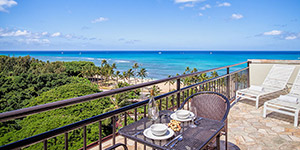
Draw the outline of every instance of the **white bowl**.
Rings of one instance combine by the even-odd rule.
[[[151,131],[153,135],[160,136],[165,135],[167,131],[168,127],[164,124],[154,124],[150,126]]]
[[[190,115],[190,111],[184,110],[179,110],[175,112],[177,117],[180,119],[185,119],[189,117]]]

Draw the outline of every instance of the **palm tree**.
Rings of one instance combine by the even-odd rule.
[[[185,73],[189,73],[190,72],[190,68],[188,67],[187,68],[186,66]]]
[[[112,104],[113,105],[111,105],[107,108],[106,108],[102,111],[107,112],[108,112],[125,106],[130,104],[129,100],[128,102],[129,97],[128,94],[130,92],[126,92],[124,93],[116,94],[111,98],[110,99],[110,100]],[[116,87],[117,88],[125,87],[127,85],[123,83],[118,83]],[[106,119],[105,121],[104,119],[104,124],[107,125],[111,124],[111,119]],[[121,118],[120,116],[122,115],[120,113],[117,117],[119,118],[117,122],[119,125],[121,121],[122,116]]]
[[[197,83],[198,79],[198,75],[196,75],[192,77],[192,81],[193,83]],[[194,69],[190,72],[193,73],[198,72],[197,68],[192,68]]]
[[[152,89],[153,91],[154,96],[156,96],[160,95],[161,91],[161,90],[157,85],[153,85],[150,89],[148,89],[149,94],[151,91]],[[148,96],[150,96],[150,94],[145,95]]]
[[[209,79],[209,78],[206,73],[202,73],[202,75],[201,73],[199,77],[200,81],[200,82],[204,81],[208,79]]]
[[[131,67],[135,70],[133,76],[134,76],[135,84],[137,84],[136,75],[137,77],[137,70],[139,67],[138,63],[133,63],[135,64]]]
[[[118,84],[118,82],[120,75],[120,71],[116,71],[114,75],[115,75],[116,79],[116,84]]]
[[[107,60],[105,59],[104,58],[101,62],[101,67],[103,67],[106,63],[107,65]]]
[[[132,69],[128,69],[127,73],[126,74],[127,79],[128,79],[130,85],[130,79],[133,75],[134,77],[134,71]]]
[[[170,86],[174,84],[176,82],[173,80],[169,80],[171,81],[167,81],[164,85],[168,84],[169,86],[169,93],[171,91]],[[168,78],[171,78],[173,76],[169,75],[168,74]]]
[[[127,81],[127,73],[128,72],[124,71],[123,71],[122,75],[123,73],[122,78],[124,79],[124,83],[126,79]]]
[[[145,68],[141,68],[139,72],[137,74],[141,79],[143,84],[143,79],[147,77],[147,70]]]
[[[211,78],[214,78],[219,76],[217,72],[216,71],[212,71],[214,72],[211,72]]]

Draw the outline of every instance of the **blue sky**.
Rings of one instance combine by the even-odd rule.
[[[295,0],[177,0],[21,0],[0,0],[0,49],[3,50],[300,50],[300,0]]]

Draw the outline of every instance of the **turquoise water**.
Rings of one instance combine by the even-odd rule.
[[[24,56],[29,55],[35,58],[45,61],[90,61],[94,63],[99,66],[102,59],[106,59],[110,64],[115,63],[117,64],[117,70],[124,71],[131,67],[135,63],[139,63],[143,67],[147,69],[148,73],[148,78],[158,79],[165,78],[169,75],[176,75],[176,72],[180,74],[184,71],[186,67],[195,68],[199,70],[205,70],[215,68],[247,61],[247,59],[273,59],[296,60],[300,59],[300,51],[230,51],[162,51],[161,52],[155,51],[0,51],[0,55],[20,56]],[[241,65],[230,70],[233,71],[246,66],[246,65]],[[225,73],[225,70],[222,70],[218,73],[222,74]]]

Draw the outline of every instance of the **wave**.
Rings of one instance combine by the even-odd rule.
[[[130,63],[130,61],[124,60],[114,60],[114,62],[119,63]]]

